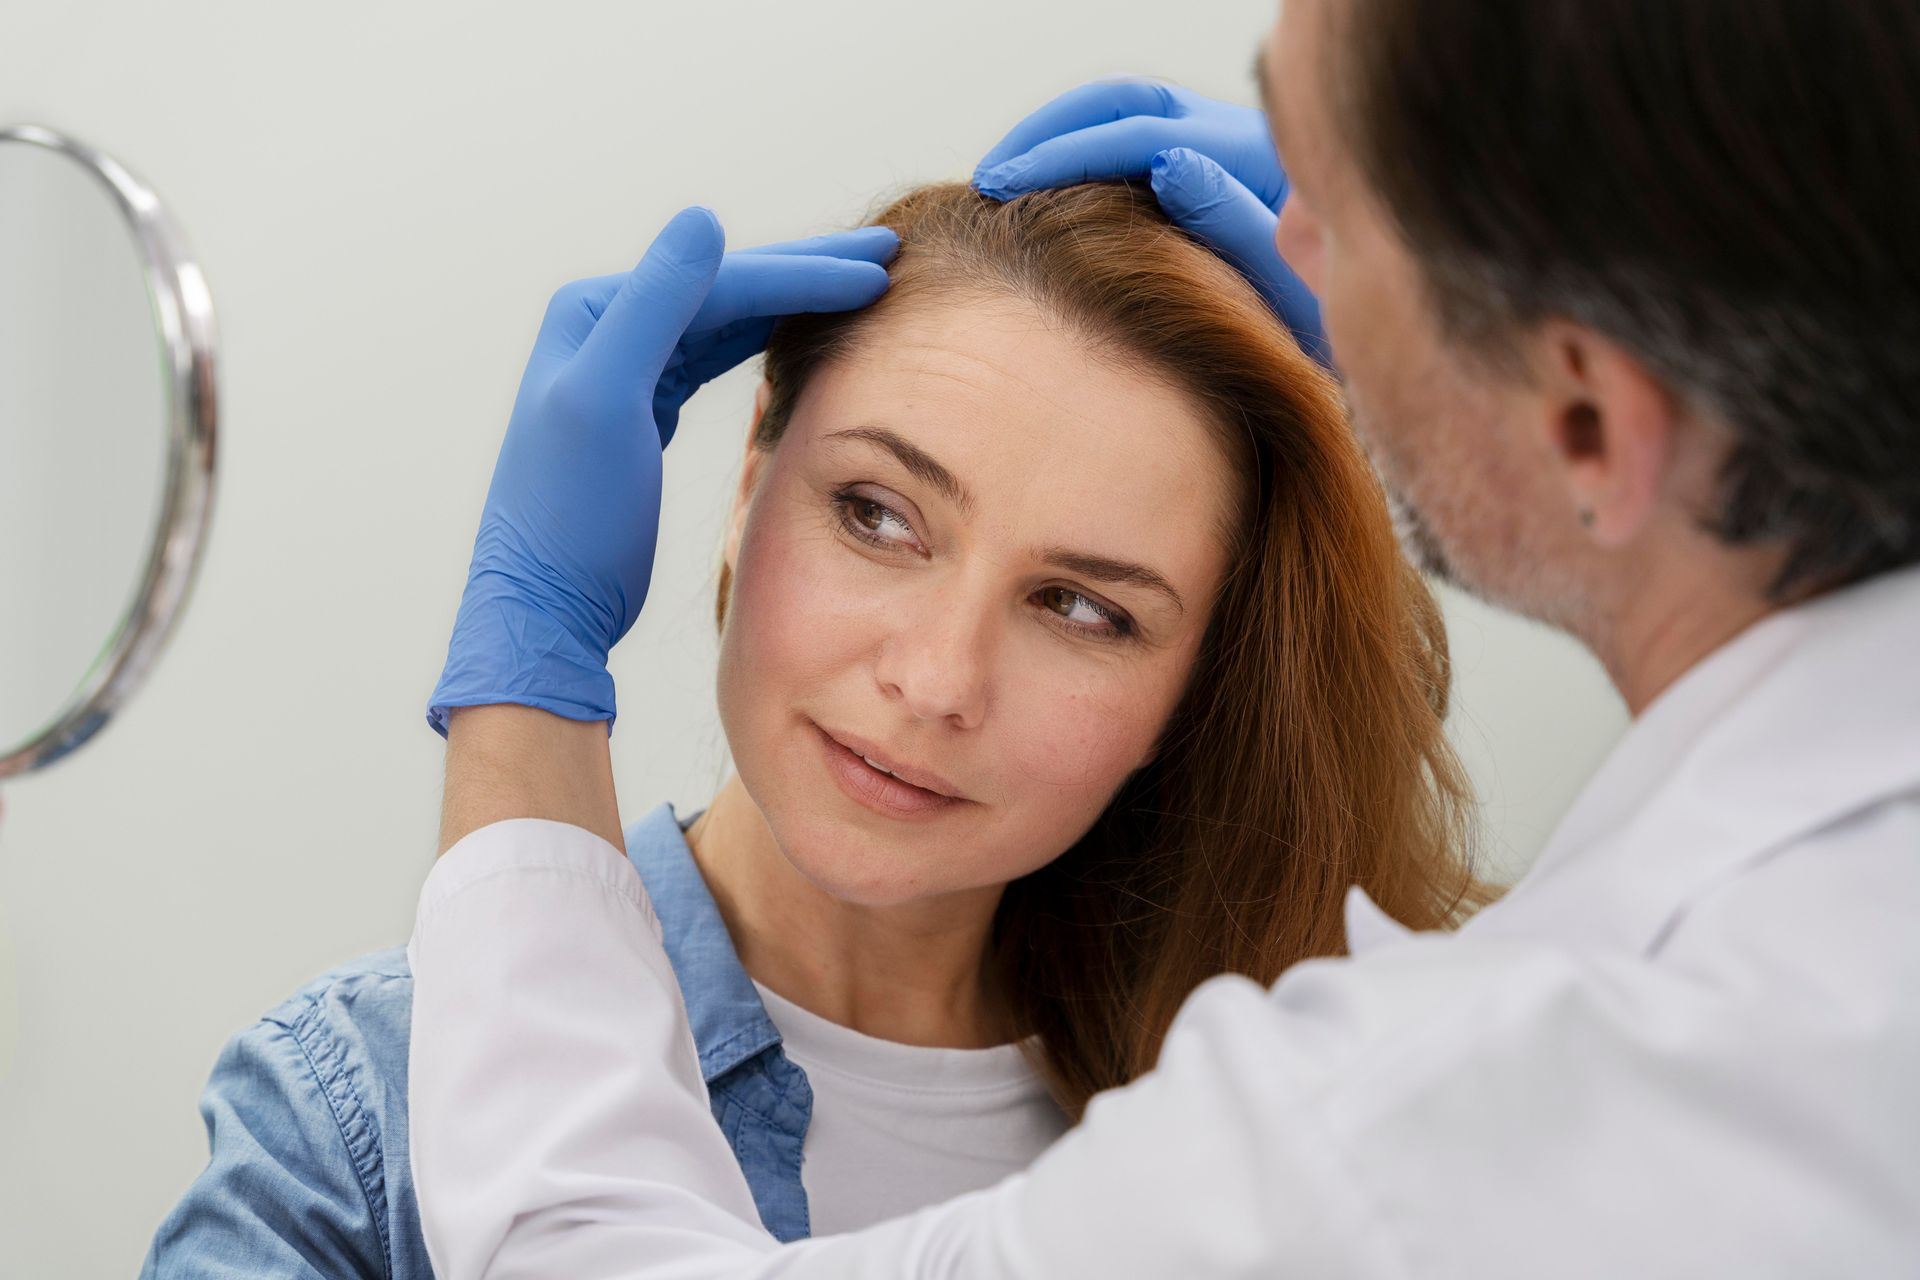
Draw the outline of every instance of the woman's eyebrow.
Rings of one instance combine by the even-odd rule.
[[[876,425],[840,430],[822,437],[826,440],[854,440],[874,445],[891,453],[910,473],[927,483],[970,515],[974,508],[973,496],[950,470],[919,447],[891,430]],[[1160,573],[1140,563],[1054,546],[1043,551],[1039,559],[1055,567],[1095,581],[1136,586],[1156,592],[1166,598],[1177,612],[1184,614],[1184,601],[1170,582]]]
[[[836,431],[823,438],[829,440],[847,439],[866,442],[887,450],[911,473],[932,487],[965,512],[971,514],[975,505],[972,495],[951,471],[923,450],[896,433],[881,427],[869,426]]]
[[[1178,613],[1184,614],[1184,603],[1179,593],[1163,575],[1144,565],[1064,548],[1054,547],[1043,552],[1041,558],[1047,563],[1080,576],[1097,581],[1137,586],[1159,593],[1169,601]]]

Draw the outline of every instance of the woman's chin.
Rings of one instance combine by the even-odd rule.
[[[787,839],[775,823],[775,837],[787,862],[802,879],[821,893],[851,905],[876,908],[902,906],[943,891],[937,880],[911,853],[899,845],[885,846],[849,825],[813,821],[804,832]]]
[[[877,834],[856,816],[842,819],[821,812],[793,818],[768,813],[769,827],[785,861],[806,884],[826,896],[849,905],[870,908],[901,907],[950,894],[980,891],[982,878],[993,884],[992,873],[978,869],[964,846],[951,840],[925,841],[912,838],[912,833],[898,833],[891,838]]]

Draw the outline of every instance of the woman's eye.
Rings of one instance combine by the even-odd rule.
[[[916,541],[912,527],[902,516],[879,501],[854,493],[841,493],[834,499],[850,532],[868,542],[890,546],[910,545]]]
[[[1040,604],[1078,629],[1115,635],[1125,635],[1129,629],[1126,620],[1114,611],[1082,594],[1065,587],[1054,586],[1042,589],[1039,594]]]

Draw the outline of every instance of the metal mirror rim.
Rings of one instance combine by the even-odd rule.
[[[204,277],[174,222],[151,188],[111,157],[56,130],[36,125],[0,126],[0,144],[21,143],[61,154],[89,171],[110,193],[135,238],[162,342],[167,379],[167,478],[158,524],[139,585],[110,642],[83,677],[65,705],[43,729],[17,747],[0,743],[0,778],[46,766],[77,749],[103,727],[143,682],[177,623],[202,558],[214,491],[217,411],[214,311]]]

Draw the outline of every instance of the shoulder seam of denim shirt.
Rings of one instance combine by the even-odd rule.
[[[388,1278],[393,1275],[393,1252],[389,1229],[385,1174],[386,1149],[377,1121],[369,1113],[348,1075],[347,1050],[331,1035],[323,1000],[340,979],[328,979],[305,996],[303,1009],[291,1019],[270,1015],[262,1021],[279,1025],[298,1046],[332,1115],[353,1166],[380,1240],[383,1268]],[[401,975],[376,975],[389,981]]]

